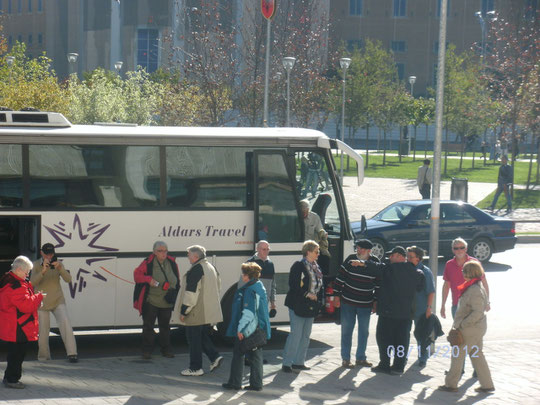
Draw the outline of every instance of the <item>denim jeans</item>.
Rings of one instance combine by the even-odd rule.
[[[196,326],[185,326],[186,336],[189,346],[190,360],[190,364],[189,368],[192,370],[197,370],[202,369],[202,353],[204,352],[212,363],[219,357],[219,353],[216,349],[209,336],[209,325],[198,325]]]
[[[242,384],[242,380],[244,372],[244,354],[240,353],[239,346],[240,341],[236,338],[235,339],[229,379],[228,383],[234,387],[240,388]],[[249,386],[256,388],[262,388],[263,382],[262,383],[263,371],[263,359],[262,348],[258,348],[256,351],[249,352],[250,366],[250,373]]]
[[[366,360],[366,356],[365,354],[369,332],[369,325],[371,313],[371,308],[364,308],[342,303],[341,308],[341,354],[342,360],[350,361],[350,357],[352,342],[352,337],[357,318],[358,320],[358,340],[356,354],[356,361]]]
[[[507,208],[508,210],[512,210],[512,203],[510,191],[510,187],[508,186],[507,185],[506,190],[504,186],[499,186],[495,194],[493,201],[490,208],[494,209],[497,203],[500,194],[504,192],[507,202]]]
[[[304,365],[307,351],[309,345],[312,326],[314,318],[308,318],[297,316],[292,309],[289,309],[290,323],[290,332],[287,338],[283,355],[283,366]]]

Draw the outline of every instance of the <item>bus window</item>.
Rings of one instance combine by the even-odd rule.
[[[159,148],[152,146],[102,146],[30,145],[30,207],[63,207],[67,208],[86,207],[124,207],[131,208],[159,206]]]
[[[257,239],[276,243],[297,242],[302,240],[301,235],[302,235],[301,226],[295,201],[294,188],[289,177],[284,160],[284,155],[277,153],[272,154],[257,154],[258,177],[256,182],[258,193],[258,232]]]
[[[220,147],[195,147],[179,146],[166,148],[167,194],[167,205],[172,207],[185,208],[243,208],[247,207],[246,168],[246,148]]]
[[[3,145],[0,150],[0,207],[22,207],[23,190],[22,181],[22,145]]]
[[[338,206],[333,185],[330,178],[324,156],[318,152],[305,152],[296,152],[296,157],[297,169],[296,173],[297,189],[299,195],[302,199],[306,199],[310,202],[311,210],[319,215],[321,221],[329,235],[340,235],[341,229],[341,225]]]

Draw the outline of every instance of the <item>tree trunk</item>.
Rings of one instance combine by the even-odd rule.
[[[370,129],[369,123],[366,127],[366,159],[365,166],[366,170],[368,168],[369,160],[369,127]]]
[[[463,170],[462,169],[463,163],[463,158],[465,146],[465,142],[466,138],[465,136],[462,136],[460,155],[459,171]]]
[[[531,150],[529,165],[528,175],[527,177],[526,190],[529,190],[531,181],[532,170],[533,164],[533,151]],[[533,137],[533,141],[534,143],[534,139]]]
[[[413,162],[415,161],[416,153],[417,135],[417,125],[415,125],[414,128],[414,139],[413,156]]]
[[[402,126],[400,124],[399,129],[399,136],[398,153],[398,157],[399,163],[402,163],[401,148],[402,148],[403,134]]]
[[[538,140],[536,140],[537,144],[537,162],[536,179],[535,184],[538,184],[540,181],[540,141]],[[539,136],[540,136],[540,135],[536,135]]]
[[[383,132],[383,166],[385,165],[386,161],[386,129],[384,129]]]
[[[475,150],[473,150],[472,165],[472,169],[474,169],[475,165]]]
[[[445,128],[445,142],[446,146],[445,150],[444,169],[444,174],[446,177],[447,173],[447,167],[448,149],[448,125],[446,125]],[[445,123],[448,124],[448,122]]]
[[[426,128],[425,139],[424,152],[424,158],[427,158],[427,153],[428,135],[428,131],[429,125],[427,124],[425,124]]]

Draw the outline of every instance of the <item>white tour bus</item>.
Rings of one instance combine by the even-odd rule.
[[[57,255],[72,275],[72,283],[62,283],[73,326],[80,329],[140,327],[141,320],[133,305],[133,271],[151,252],[154,241],[164,240],[177,260],[181,275],[189,268],[186,252],[188,246],[198,244],[206,247],[209,259],[216,267],[222,278],[222,308],[227,319],[240,271],[240,265],[253,254],[257,240],[266,239],[271,243],[271,259],[275,262],[278,311],[273,323],[289,322],[284,300],[288,287],[288,272],[293,262],[301,257],[301,248],[304,237],[303,219],[298,208],[300,199],[309,198],[313,211],[319,214],[328,233],[331,258],[327,266],[331,275],[335,274],[344,256],[352,252],[352,235],[343,193],[331,154],[332,149],[342,150],[358,163],[358,185],[363,181],[363,159],[346,145],[317,131],[297,128],[222,128],[134,126],[126,125],[72,125],[60,113],[0,111],[0,273],[7,271],[14,257],[21,254],[36,260],[42,243],[51,242],[56,246]]]

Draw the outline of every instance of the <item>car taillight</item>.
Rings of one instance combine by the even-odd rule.
[[[513,221],[512,225],[510,233],[511,231],[511,234],[515,235],[516,231],[515,233],[515,224]]]

